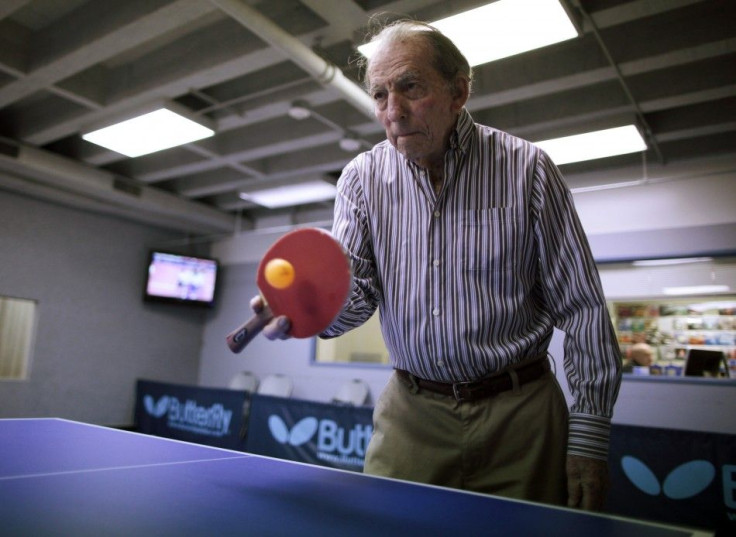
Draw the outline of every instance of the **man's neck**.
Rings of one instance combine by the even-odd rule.
[[[414,161],[414,164],[425,170],[429,178],[431,186],[437,195],[440,191],[444,182],[445,170],[444,171],[445,163],[444,153],[441,158],[433,158],[432,160],[424,159],[420,161]]]
[[[431,185],[436,195],[439,195],[443,185],[444,181],[444,165],[428,169],[428,173]]]

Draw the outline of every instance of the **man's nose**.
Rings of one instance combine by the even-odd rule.
[[[390,93],[388,97],[387,109],[388,113],[388,119],[393,122],[405,119],[407,114],[406,109],[406,101],[401,95],[394,93]]]

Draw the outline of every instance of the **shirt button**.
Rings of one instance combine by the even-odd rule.
[[[444,367],[445,363],[445,362],[441,360],[439,361],[438,361],[436,365],[440,367]]]
[[[434,308],[432,312],[433,315],[435,316],[439,316],[440,312],[439,308]]]
[[[434,267],[439,266],[440,262],[438,259],[435,259],[433,262]]]
[[[434,213],[433,213],[436,218],[440,217],[440,211],[434,211]]]

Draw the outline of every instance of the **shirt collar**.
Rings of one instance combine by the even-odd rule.
[[[460,113],[455,128],[450,137],[450,145],[451,149],[459,150],[464,153],[467,152],[474,130],[473,128],[474,124],[473,120],[466,108],[463,108]]]
[[[457,151],[464,154],[468,152],[469,147],[474,131],[474,122],[468,111],[463,107],[459,115],[455,127],[450,135],[450,150]],[[409,160],[399,153],[401,157],[408,165],[413,170],[418,171],[422,168]]]

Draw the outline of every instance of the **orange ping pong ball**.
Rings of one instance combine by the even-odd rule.
[[[278,289],[284,289],[290,286],[293,282],[295,274],[293,265],[284,259],[278,258],[274,258],[267,263],[264,269],[264,276],[268,284],[272,287]]]

